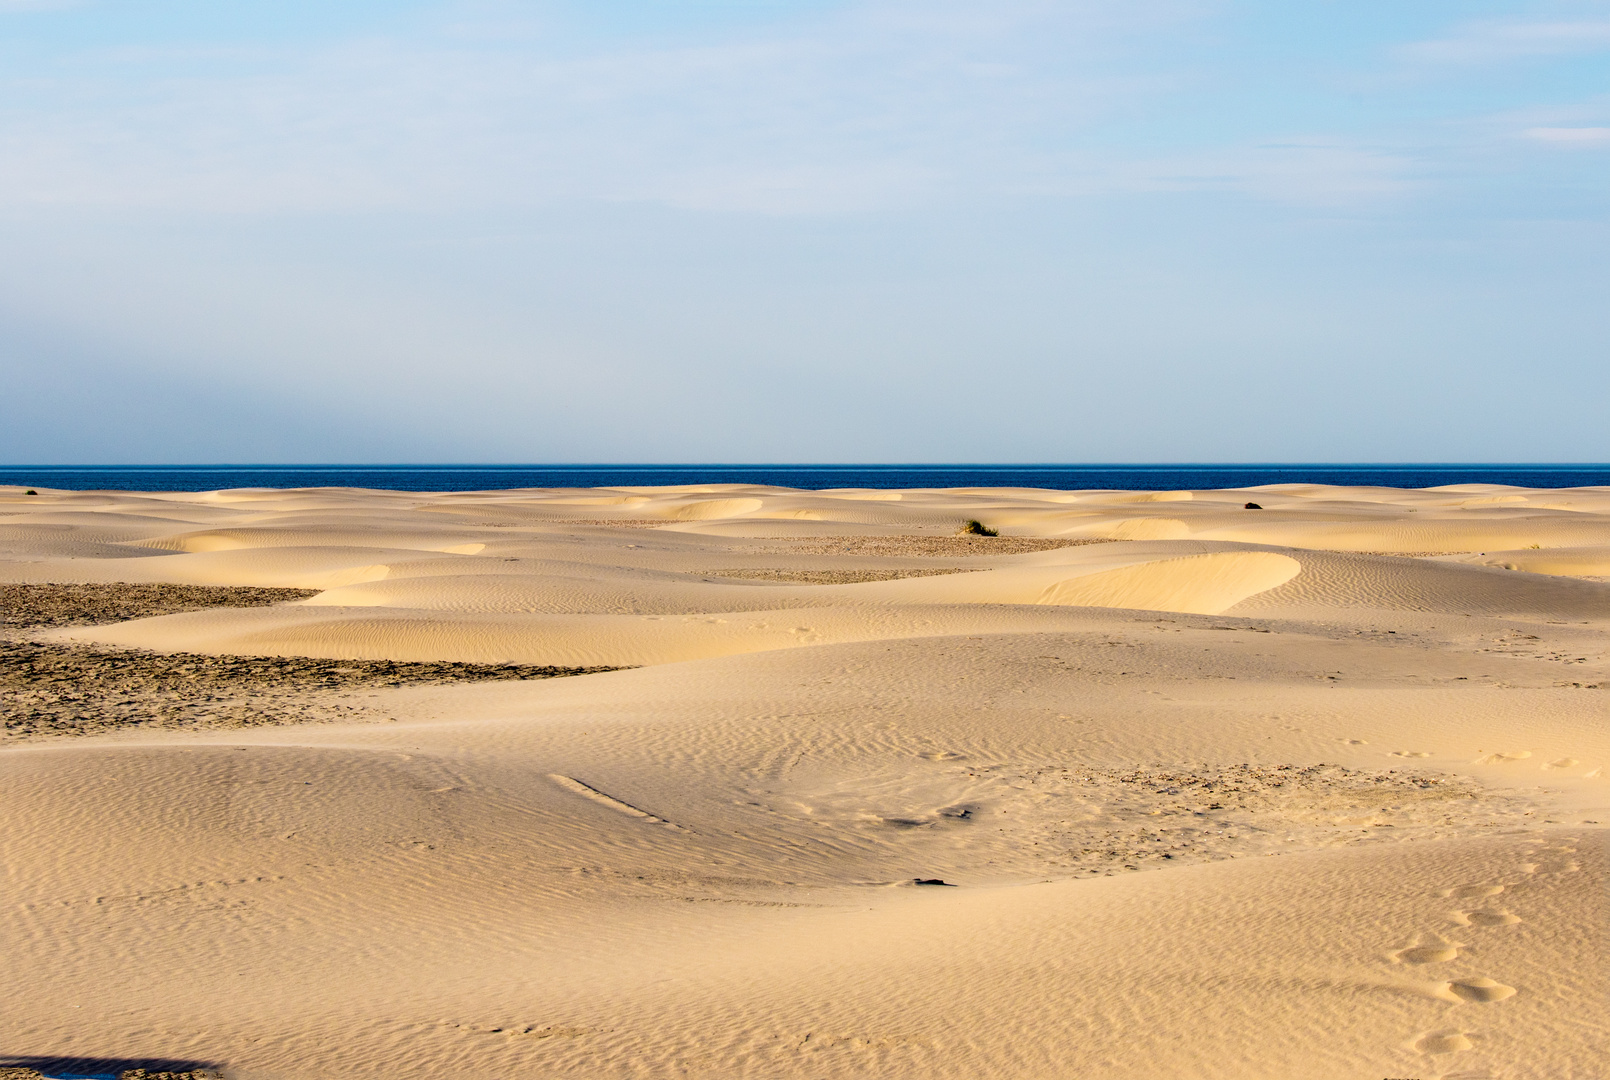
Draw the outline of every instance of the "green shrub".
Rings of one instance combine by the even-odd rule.
[[[986,526],[976,519],[969,519],[962,524],[961,533],[967,535],[990,537],[998,536],[998,530]]]

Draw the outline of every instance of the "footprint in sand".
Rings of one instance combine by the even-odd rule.
[[[1487,1003],[1505,1000],[1517,993],[1516,989],[1486,977],[1473,977],[1448,983],[1448,991],[1461,1000],[1470,1002]]]
[[[1565,852],[1557,849],[1548,849],[1543,853],[1531,853],[1544,861],[1523,863],[1519,868],[1521,873],[1553,875],[1580,872],[1581,862],[1565,856]],[[1564,849],[1571,852],[1576,849]]]
[[[1415,1049],[1425,1054],[1443,1054],[1469,1050],[1473,1045],[1466,1032],[1457,1030],[1442,1030],[1424,1035],[1413,1044]]]
[[[1563,757],[1546,763],[1541,767],[1546,770],[1555,770],[1571,768],[1580,764],[1579,760],[1569,757]]]
[[[1405,758],[1421,759],[1432,757],[1431,753],[1420,751],[1393,751],[1390,756]]]
[[[1519,750],[1520,751],[1501,752],[1493,753],[1478,759],[1473,763],[1482,764],[1501,764],[1528,759],[1532,756],[1531,751]]]
[[[1420,944],[1399,950],[1391,954],[1391,958],[1394,963],[1421,964],[1447,962],[1458,958],[1463,947],[1462,943],[1449,942],[1443,940],[1428,944]]]
[[[1521,918],[1506,910],[1471,910],[1454,912],[1452,916],[1453,920],[1460,925],[1489,927],[1494,926],[1514,925],[1523,922]]]
[[[1447,898],[1480,898],[1498,895],[1504,891],[1505,886],[1500,884],[1471,884],[1441,891],[1438,895]]]
[[[1337,740],[1347,744],[1357,746],[1368,745],[1367,740],[1349,738]]]

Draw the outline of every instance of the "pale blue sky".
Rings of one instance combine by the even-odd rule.
[[[1610,460],[1610,2],[925,2],[505,2],[0,0],[0,459],[16,462],[423,461],[871,461]]]

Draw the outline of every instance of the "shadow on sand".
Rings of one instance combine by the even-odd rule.
[[[21,1056],[0,1053],[0,1080],[31,1080],[29,1073],[48,1078],[93,1078],[97,1080],[209,1080],[222,1075],[216,1063],[184,1059],[75,1057],[59,1056]]]

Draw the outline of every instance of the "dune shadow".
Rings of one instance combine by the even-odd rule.
[[[0,1053],[0,1080],[9,1080],[13,1076],[20,1080],[27,1075],[23,1070],[31,1070],[41,1076],[49,1078],[103,1078],[119,1080],[129,1074],[149,1080],[168,1079],[199,1080],[221,1076],[219,1063],[189,1059],[174,1059],[145,1057],[125,1058],[11,1055]]]

